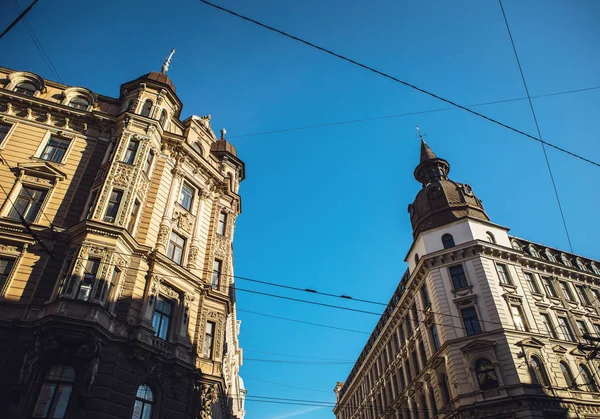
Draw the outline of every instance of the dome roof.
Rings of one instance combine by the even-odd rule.
[[[165,73],[161,73],[154,71],[153,71],[141,77],[156,82],[163,84],[169,87],[174,91],[172,92],[176,92],[176,89],[174,85],[170,79]]]
[[[212,143],[211,148],[211,152],[216,153],[221,153],[226,152],[231,154],[236,157],[237,157],[237,153],[236,149],[233,145],[223,138],[220,139]]]
[[[413,203],[408,208],[415,238],[421,232],[447,224],[464,217],[469,217],[486,221],[490,221],[481,202],[474,194],[471,187],[448,179],[450,165],[443,159],[438,158],[423,140],[421,144],[420,162],[415,171],[415,178],[424,185],[417,195]]]

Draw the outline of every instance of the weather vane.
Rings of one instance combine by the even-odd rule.
[[[418,138],[420,138],[423,142],[424,140],[423,136],[424,137],[426,134],[422,134],[422,133],[418,125],[417,124],[416,129],[418,132]],[[415,138],[417,138],[416,136]]]
[[[166,74],[169,69],[170,63],[171,65],[172,58],[175,52],[175,48],[173,48],[162,66],[161,71],[162,74]]]

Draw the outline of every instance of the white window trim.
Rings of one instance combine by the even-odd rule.
[[[104,222],[115,225],[118,225],[117,222],[123,210],[124,206],[123,204],[126,196],[126,189],[114,188],[110,188],[105,200],[105,202],[101,210],[100,215],[100,219]],[[117,212],[115,215],[113,222],[104,221],[104,219],[109,202],[110,196],[114,190],[122,192],[122,195]],[[99,194],[97,199],[100,199],[101,194]]]
[[[199,189],[190,181],[185,177],[182,180],[178,190],[177,199],[177,204],[182,208],[191,214],[195,215],[193,211],[195,202],[196,204]],[[192,196],[189,209],[185,208],[179,201],[180,201],[181,192],[185,183],[192,189]]]
[[[4,301],[5,297],[10,289],[12,284],[12,280],[15,274],[19,268],[23,253],[27,247],[22,247],[22,250],[14,252],[4,250],[0,252],[0,257],[14,259],[13,265],[7,277],[6,283],[3,289],[0,289],[0,301]]]
[[[7,118],[2,118],[1,120],[0,118],[0,123],[7,125],[11,125],[11,126],[5,137],[0,143],[0,150],[3,150],[6,144],[11,136],[15,130],[17,125],[17,122],[13,122],[6,119]]]
[[[9,193],[8,197],[5,201],[4,205],[1,211],[2,216],[8,218],[10,212],[16,202],[16,198],[17,198],[24,187],[30,187],[38,189],[42,189],[47,191],[46,196],[34,220],[29,222],[32,224],[37,224],[45,210],[46,207],[51,198],[54,187],[47,187],[27,182],[28,181],[23,182],[20,177],[16,179],[12,189]]]
[[[65,165],[67,161],[76,140],[76,137],[66,136],[63,134],[59,134],[59,132],[53,132],[48,130],[44,136],[36,151],[32,157],[37,160],[47,162],[52,164]],[[69,141],[69,145],[61,161],[59,162],[55,162],[41,158],[42,153],[52,135],[59,138],[64,139]]]
[[[96,198],[96,202],[100,196],[102,188],[98,187],[91,190],[86,201],[81,215],[79,221],[82,221],[86,219],[87,212],[89,204],[93,195],[94,191],[97,192]],[[93,219],[93,213],[96,211],[93,211],[91,216],[90,219]]]

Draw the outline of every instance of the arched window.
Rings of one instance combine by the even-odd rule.
[[[161,127],[165,128],[166,124],[165,125],[167,118],[167,114],[166,110],[163,109],[161,112],[159,119],[159,123]]]
[[[199,143],[198,142],[194,142],[192,145],[192,148],[197,151],[200,155],[203,155],[202,149]]]
[[[446,249],[451,248],[455,246],[455,243],[452,235],[447,233],[443,235],[442,236],[442,241],[444,249]]]
[[[495,369],[491,362],[485,358],[480,358],[475,365],[475,369],[478,381],[479,386],[482,391],[491,390],[499,387],[499,384]]]
[[[576,389],[576,384],[570,369],[566,362],[562,361],[560,363],[560,368],[562,372],[566,382],[569,389]]]
[[[569,258],[564,254],[565,253],[561,254],[561,259],[564,265],[568,267],[572,267],[573,266]]]
[[[490,231],[486,232],[486,238],[488,242],[492,243],[496,243],[496,241],[494,236]]]
[[[587,272],[588,270],[587,266],[584,263],[581,259],[577,258],[576,261],[576,263],[579,269]]]
[[[433,415],[437,415],[438,413],[437,405],[436,403],[434,391],[432,386],[429,386],[429,396],[431,407],[432,407]]]
[[[152,391],[148,385],[143,384],[138,387],[136,395],[132,417],[132,419],[150,419],[152,414],[153,396]]]
[[[583,383],[589,392],[598,392],[598,388],[597,385],[589,371],[589,370],[585,365],[581,364],[580,363],[579,368],[580,374],[582,378]]]
[[[135,107],[135,100],[129,100],[126,107],[126,111],[133,111]]]
[[[592,269],[596,275],[600,275],[600,267],[598,267],[595,263],[591,263],[591,267]]]
[[[540,255],[536,248],[534,246],[530,245],[529,248],[529,252],[533,257],[540,258]]]
[[[520,251],[522,250],[520,246],[517,242],[513,240],[511,243],[512,243],[513,250],[514,249]]]
[[[451,398],[449,390],[448,380],[446,374],[442,374],[440,378],[440,387],[442,395],[443,400],[443,404],[446,405],[450,402]]]
[[[75,371],[72,366],[58,364],[54,366],[49,370],[44,379],[36,402],[32,416],[35,418],[56,418],[61,419],[65,417],[66,412],[75,379]]]
[[[14,89],[15,92],[21,93],[29,96],[33,96],[37,89],[35,85],[29,82],[19,82]]]
[[[548,387],[549,385],[549,380],[542,362],[538,357],[532,356],[530,360],[530,364],[532,379],[533,383]]]
[[[415,264],[416,266],[419,262],[419,255],[416,253],[415,252],[414,259]]]
[[[89,104],[88,100],[81,96],[77,96],[75,97],[74,97],[69,101],[68,106],[72,107],[73,108],[83,110],[87,110]]]
[[[150,113],[153,105],[152,101],[148,99],[144,102],[140,111],[140,115],[146,117],[150,117]]]
[[[545,252],[545,254],[549,261],[555,263],[557,262],[556,258],[552,252],[548,249],[546,249]]]

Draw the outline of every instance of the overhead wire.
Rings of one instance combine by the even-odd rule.
[[[537,118],[522,67],[515,44],[507,17],[501,0],[498,0],[513,50],[520,74],[527,97],[529,105],[540,141],[543,153],[550,177],[559,209],[563,225],[571,253],[573,253],[573,248],[565,217],[554,176],[551,167],[545,145],[546,143],[543,139]]]
[[[326,48],[273,27],[228,9],[205,0],[200,0],[200,2],[214,8],[251,23],[318,50],[376,74],[410,88],[472,114],[500,126],[533,140],[541,143],[594,165],[600,168],[600,163],[594,161],[551,143],[545,141],[516,128],[468,108],[468,107],[457,103],[391,75]]]
[[[0,35],[0,39],[1,39],[8,33],[12,30],[14,26],[15,26],[30,12],[33,7],[39,0],[33,0],[33,2],[22,12],[12,21],[9,25]]]

